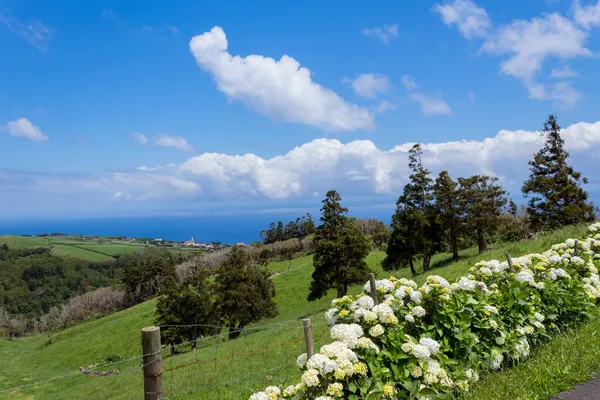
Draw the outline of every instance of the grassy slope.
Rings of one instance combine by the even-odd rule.
[[[270,384],[291,383],[299,378],[298,369],[292,365],[266,373],[255,374],[240,382],[197,391],[187,397],[181,390],[215,383],[294,362],[297,355],[303,352],[301,322],[282,323],[292,319],[310,315],[314,325],[315,342],[318,347],[329,340],[322,312],[327,309],[335,293],[331,292],[324,299],[310,303],[306,301],[312,266],[310,256],[294,260],[272,263],[268,267],[275,274],[272,278],[276,286],[276,300],[280,314],[274,319],[260,322],[260,324],[281,323],[280,329],[252,331],[232,342],[214,339],[201,343],[197,352],[190,352],[168,358],[168,352],[163,353],[163,367],[167,369],[191,363],[195,364],[164,374],[164,392],[171,398],[219,398],[224,399],[247,398],[251,388],[258,389]],[[129,356],[138,355],[140,328],[153,323],[154,304],[152,300],[111,316],[63,330],[53,335],[52,344],[46,345],[49,336],[40,335],[14,341],[0,339],[0,389],[76,371],[78,367],[102,360],[111,353]],[[102,394],[102,398],[138,398],[141,392],[141,375],[135,361],[117,365],[122,373],[110,377],[90,378],[79,375],[42,384],[6,396],[7,398],[50,399],[90,398]],[[567,228],[535,240],[500,246],[492,246],[489,252],[478,256],[474,250],[465,251],[463,259],[455,263],[447,263],[449,255],[439,255],[434,258],[434,265],[448,264],[431,272],[452,279],[464,275],[473,263],[482,259],[502,258],[507,251],[515,256],[545,250],[552,244],[581,234],[581,228]],[[380,269],[379,263],[384,255],[380,252],[374,252],[368,258],[369,263],[380,277],[390,275]],[[396,277],[410,276],[407,269],[395,272]],[[568,379],[567,383],[573,383],[585,376],[579,373],[576,379]],[[229,358],[231,354],[246,353],[250,351],[254,353]],[[588,362],[589,369],[596,371],[598,366]],[[423,282],[426,274],[415,277],[418,282]],[[489,399],[506,398],[502,394],[498,397],[474,397]],[[564,388],[556,386],[548,389],[557,391]],[[351,290],[355,292],[361,289],[355,285]],[[600,343],[595,342],[596,347],[600,353]],[[594,347],[588,340],[586,347]],[[519,397],[524,399],[545,397]],[[523,383],[515,381],[515,387]],[[216,357],[218,361],[209,361]],[[488,384],[486,379],[482,385]]]

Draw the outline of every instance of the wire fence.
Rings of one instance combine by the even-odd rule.
[[[223,326],[189,325],[165,325],[160,328],[181,329],[200,326],[213,328],[220,333],[171,346],[163,344],[159,350],[151,353],[134,355],[113,361],[74,366],[63,374],[8,388],[0,388],[0,398],[15,393],[52,395],[67,388],[76,396],[93,391],[97,394],[106,389],[107,394],[112,390],[111,398],[136,399],[144,398],[144,368],[157,360],[150,361],[144,365],[143,360],[160,354],[161,363],[162,397],[156,398],[173,399],[243,399],[269,385],[284,385],[296,383],[301,375],[295,363],[296,357],[306,351],[305,335],[302,320],[296,319],[277,323],[249,327],[240,331],[235,339],[230,339],[229,329]],[[328,328],[325,321],[312,323],[312,332],[316,349],[328,339]]]

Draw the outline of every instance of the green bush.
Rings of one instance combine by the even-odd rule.
[[[335,299],[326,315],[333,343],[324,346],[308,360],[304,353],[296,362],[303,372],[300,383],[282,389],[272,386],[251,396],[251,400],[291,398],[324,400],[336,398],[357,399],[375,398],[420,399],[444,398],[469,391],[470,384],[478,380],[479,372],[498,369],[526,359],[531,348],[558,331],[577,324],[595,314],[600,296],[600,281],[597,268],[600,264],[600,222],[589,226],[589,237],[579,242],[569,238],[542,254],[533,254],[513,259],[514,273],[507,263],[495,260],[478,262],[470,270],[470,274],[451,284],[440,276],[430,276],[419,289],[414,281],[393,278],[377,281],[378,305],[371,299],[369,283],[365,285],[363,294]]]

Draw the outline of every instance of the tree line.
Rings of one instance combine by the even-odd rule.
[[[261,231],[260,234],[264,244],[270,244],[291,239],[301,239],[315,233],[316,227],[309,212],[305,216],[299,217],[294,221],[291,221],[284,225],[283,221],[271,222],[268,229]]]
[[[485,251],[490,237],[510,221],[513,231],[505,230],[509,237],[516,231],[519,240],[524,232],[554,229],[570,224],[594,221],[595,209],[582,186],[588,180],[567,163],[569,153],[565,150],[556,116],[550,114],[541,133],[546,142],[529,163],[531,173],[521,188],[529,203],[522,213],[499,183],[498,178],[479,174],[454,180],[446,170],[434,178],[423,162],[423,150],[421,144],[415,144],[409,152],[408,166],[411,174],[396,203],[396,209],[392,217],[391,230],[382,267],[387,271],[407,267],[416,275],[414,261],[421,258],[424,272],[430,270],[432,255],[449,248],[453,259],[458,259],[459,241],[466,239],[474,241],[480,253]],[[308,299],[314,300],[324,296],[329,289],[336,289],[338,297],[346,295],[348,285],[365,282],[368,267],[364,260],[369,251],[368,238],[358,230],[346,214],[348,210],[340,205],[341,196],[332,189],[323,201],[321,223],[315,234],[314,269]],[[526,218],[526,224],[521,223]]]

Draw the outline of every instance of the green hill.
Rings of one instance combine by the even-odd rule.
[[[200,342],[197,351],[188,351],[170,358],[168,348],[163,353],[163,383],[165,396],[169,398],[209,398],[230,399],[247,398],[252,389],[261,389],[270,384],[282,384],[297,380],[299,373],[294,364],[297,356],[304,351],[302,324],[294,319],[310,316],[314,326],[315,345],[319,346],[329,340],[323,314],[334,296],[333,290],[324,299],[314,302],[306,301],[312,268],[311,256],[269,264],[276,290],[276,302],[280,313],[276,318],[261,321],[250,327],[238,340],[228,341],[223,337],[210,339]],[[100,370],[120,368],[120,374],[103,377],[88,377],[78,372],[79,367],[122,357],[127,358],[140,354],[140,328],[153,324],[154,301],[149,301],[113,315],[56,332],[52,336],[38,335],[12,341],[0,339],[0,398],[19,399],[78,399],[101,398],[121,399],[140,398],[142,393],[142,376],[139,367],[140,360],[136,359],[105,367]],[[568,227],[533,240],[514,243],[492,244],[488,252],[478,256],[474,248],[461,252],[462,260],[449,263],[450,254],[440,254],[434,257],[432,274],[441,275],[451,280],[465,274],[474,263],[483,259],[503,259],[507,251],[514,256],[545,250],[555,243],[570,237],[580,237],[585,227]],[[367,259],[378,277],[390,276],[378,267],[384,253],[372,252]],[[75,374],[8,393],[1,390],[67,374]],[[410,277],[407,269],[393,274],[397,277]],[[414,279],[421,284],[428,274],[421,274]],[[264,329],[255,329],[266,324],[274,325]],[[351,290],[355,292],[361,289],[355,285]],[[189,346],[182,346],[181,350],[189,350]],[[230,380],[230,384],[215,384]]]

